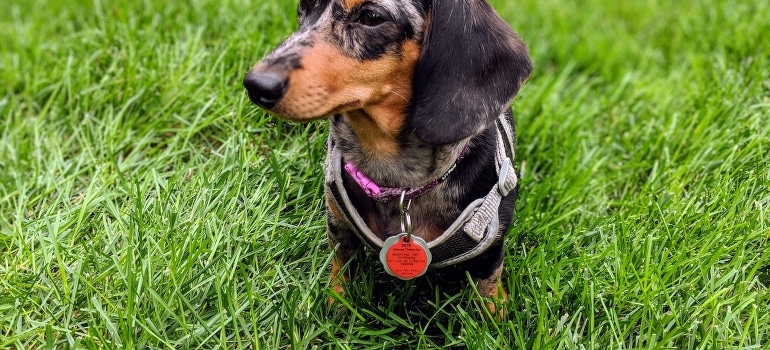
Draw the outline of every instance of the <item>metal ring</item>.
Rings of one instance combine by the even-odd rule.
[[[411,198],[404,207],[404,202],[406,191],[405,189],[400,196],[399,204],[399,208],[401,219],[401,231],[407,234],[407,240],[411,239],[412,229],[411,216],[410,218],[409,209],[411,205]]]
[[[409,213],[405,213],[402,220],[402,231],[407,233],[407,240],[411,239],[412,231],[411,217],[410,217]],[[407,227],[404,227],[404,220],[405,222],[405,226]]]

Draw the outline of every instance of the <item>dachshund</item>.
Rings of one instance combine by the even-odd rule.
[[[525,44],[485,0],[301,0],[298,6],[298,29],[251,69],[242,81],[251,102],[288,121],[305,122],[325,118],[329,120],[328,154],[325,169],[325,192],[327,208],[327,235],[333,252],[331,282],[333,290],[341,294],[352,277],[352,268],[344,268],[355,252],[367,247],[379,252],[386,271],[404,280],[422,275],[428,267],[439,268],[452,265],[470,273],[480,295],[500,304],[508,299],[501,282],[504,254],[503,239],[513,219],[514,204],[518,194],[517,173],[513,167],[514,127],[510,104],[531,73],[532,64]],[[397,251],[417,245],[414,251]],[[490,301],[487,305],[494,314],[494,305]]]

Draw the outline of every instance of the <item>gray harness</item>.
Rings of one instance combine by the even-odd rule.
[[[459,263],[476,257],[502,238],[499,228],[498,210],[501,200],[517,186],[518,178],[512,163],[514,156],[514,137],[509,120],[503,113],[496,121],[498,136],[495,161],[499,180],[483,198],[479,198],[468,205],[454,222],[438,237],[427,244],[433,258],[430,267],[437,268]],[[343,161],[341,151],[330,141],[325,167],[325,188],[332,194],[331,199],[340,210],[345,221],[360,240],[369,248],[376,252],[381,250],[384,242],[370,230],[353,205],[343,184]]]

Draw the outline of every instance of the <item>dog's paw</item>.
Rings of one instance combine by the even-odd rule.
[[[492,317],[496,321],[502,321],[505,317],[507,313],[507,308],[509,300],[507,294],[501,285],[497,294],[484,299],[486,300],[486,307],[489,313],[488,315]]]
[[[327,299],[327,306],[331,308],[332,307],[341,305],[344,298],[344,287],[340,284],[336,284],[331,287],[330,294]]]

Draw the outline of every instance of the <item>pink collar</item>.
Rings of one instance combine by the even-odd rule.
[[[446,180],[456,167],[460,160],[464,157],[470,143],[466,143],[457,159],[448,171],[438,178],[416,188],[398,187],[382,187],[378,185],[370,178],[363,173],[351,162],[346,162],[344,167],[347,173],[351,176],[364,192],[368,196],[378,202],[388,202],[400,198],[401,194],[405,192],[404,199],[408,200],[418,197],[434,188],[439,184]]]

